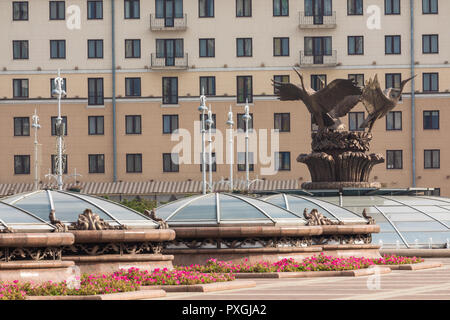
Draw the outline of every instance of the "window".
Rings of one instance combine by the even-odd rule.
[[[14,158],[14,174],[30,174],[30,155],[15,155]]]
[[[289,0],[273,0],[273,16],[289,16]]]
[[[289,75],[275,75],[273,80],[276,82],[284,83],[288,83],[290,82],[290,78]],[[274,94],[276,95],[278,94],[278,90],[275,86],[274,88]]]
[[[423,14],[438,14],[438,0],[422,0],[422,4]]]
[[[57,134],[56,127],[57,117],[51,117],[51,134],[52,136],[56,136]],[[68,129],[67,126],[67,116],[62,116],[62,123],[64,127],[64,135],[67,136]]]
[[[237,155],[237,165],[238,171],[246,171],[246,153],[244,152],[238,152]],[[249,171],[254,171],[254,156],[253,152],[249,152],[248,154],[249,164]]]
[[[244,119],[244,114],[238,113],[237,116],[237,130],[247,131],[246,130],[246,122]],[[250,113],[251,119],[248,120],[248,129],[249,131],[253,130],[253,113]]]
[[[252,0],[236,0],[236,17],[251,17],[252,13]]]
[[[87,4],[87,18],[88,20],[99,19],[103,19],[103,1],[88,1]]]
[[[214,17],[214,0],[199,0],[199,17],[201,18],[205,18]]]
[[[347,9],[348,15],[363,15],[363,0],[347,0]]]
[[[124,15],[125,19],[139,19],[140,17],[140,1],[138,0],[124,0]]]
[[[253,101],[252,78],[252,76],[238,76],[237,79],[237,103],[246,103],[247,100],[250,103],[254,102]]]
[[[385,75],[385,87],[386,89],[393,88],[400,89],[401,85],[401,74],[399,73],[389,73]]]
[[[327,84],[327,76],[325,75],[311,75],[311,88],[316,91],[318,91],[324,88]]]
[[[349,130],[352,131],[364,131],[364,129],[360,129],[360,127],[364,121],[364,116],[365,116],[364,112],[350,112],[348,113],[349,119]]]
[[[439,74],[437,73],[423,73],[423,91],[426,92],[439,92]]]
[[[49,4],[49,12],[50,20],[65,20],[65,1],[50,1]]]
[[[165,104],[178,104],[178,78],[176,77],[163,77],[162,80],[162,91],[163,89],[162,96],[163,94],[162,103]]]
[[[313,16],[314,18],[314,24],[323,24],[323,16],[332,16],[333,12],[332,11],[332,0],[305,0],[304,9],[305,7],[305,16]]]
[[[51,170],[52,174],[56,174],[56,167],[57,169],[56,161],[57,155],[51,155]],[[63,163],[62,167],[63,171],[63,174],[67,174],[68,172],[68,164],[67,159],[68,159],[66,154],[64,154],[63,157]]]
[[[164,153],[163,156],[163,172],[179,172],[179,155],[174,153]]]
[[[387,155],[386,168],[389,169],[403,169],[402,154],[402,150],[387,150]]]
[[[437,111],[424,111],[423,114],[423,124],[424,130],[438,130],[439,128],[439,111],[435,110]]]
[[[332,56],[333,53],[332,48],[332,37],[304,37],[304,56],[313,56],[313,64],[324,64],[324,56]]]
[[[279,132],[290,132],[290,113],[275,113],[274,116],[274,128],[275,130],[279,130]]]
[[[88,78],[88,104],[91,105],[103,105],[104,103],[104,95],[103,82],[103,78]]]
[[[393,36],[385,36],[385,54],[401,54],[401,36],[397,35]]]
[[[441,189],[439,188],[433,188],[435,189],[431,192],[431,196],[441,196]]]
[[[156,58],[161,58],[165,59],[165,66],[175,66],[175,62],[176,58],[184,58],[184,39],[156,39]]]
[[[66,57],[66,41],[64,40],[50,40],[50,58],[53,59],[65,59]]]
[[[200,39],[199,42],[199,56],[202,57],[215,57],[215,39]]]
[[[273,49],[274,51],[274,56],[289,56],[289,38],[285,37],[281,38],[275,38],[273,39],[274,45],[273,43],[274,47]]]
[[[156,10],[156,19],[164,19],[164,27],[174,27],[174,18],[183,18],[183,0],[156,0],[155,6]]]
[[[422,38],[423,53],[426,54],[430,54],[439,53],[439,37],[436,33],[432,35],[423,35]]]
[[[216,172],[217,168],[216,161],[216,155],[213,151],[212,156],[212,171],[215,172]],[[205,171],[208,172],[209,170],[209,152],[205,152]],[[200,168],[200,172],[203,172],[203,167],[202,165],[203,161],[202,154],[200,154],[200,163],[201,161]]]
[[[400,13],[400,0],[385,0],[385,14],[388,15],[399,15]]]
[[[126,134],[141,134],[141,116],[139,115],[126,115],[125,118]]]
[[[275,170],[282,171],[289,171],[291,170],[290,157],[290,152],[275,152]]]
[[[103,40],[88,40],[88,58],[103,58]]]
[[[170,134],[172,133],[179,128],[179,119],[178,115],[163,115],[163,134]]]
[[[104,116],[88,116],[88,129],[89,135],[104,135]]]
[[[205,77],[200,77],[200,95],[205,94],[203,95],[210,96],[215,96],[216,94],[216,78],[213,76],[209,76]]]
[[[214,132],[215,132],[216,128],[216,114],[212,114],[212,117],[213,123],[211,127],[211,131]],[[209,115],[205,114],[204,121],[204,126],[205,130],[208,130],[209,128],[206,122],[207,118],[208,120],[208,116]],[[199,117],[199,121],[202,122],[202,114],[200,114]]]
[[[140,58],[141,54],[141,46],[140,39],[126,39],[125,42],[125,58]]]
[[[252,38],[238,38],[236,39],[237,53],[237,57],[251,57],[252,55]]]
[[[364,37],[362,36],[348,36],[348,55],[363,55],[364,53]]]
[[[88,154],[89,164],[89,173],[105,173],[105,158],[104,154],[90,154],[89,156]]]
[[[125,95],[128,96],[141,96],[141,78],[125,78]]]
[[[127,154],[126,157],[126,169],[127,173],[142,173],[142,154]]]
[[[51,98],[53,96],[53,92],[56,88],[55,83],[55,78],[51,78],[50,81],[50,94]],[[67,94],[67,82],[66,78],[63,78],[62,88]],[[65,98],[63,95],[62,98]]]
[[[29,83],[28,79],[13,79],[13,97],[16,98],[28,98],[29,94]]]
[[[28,59],[29,57],[29,44],[28,40],[13,40],[13,59],[17,60],[18,59]]]
[[[400,111],[390,111],[386,116],[386,130],[390,131],[391,130],[397,130],[401,131],[402,129],[402,112]]]
[[[348,77],[349,80],[353,80],[356,84],[356,85],[360,87],[364,87],[365,83],[364,76],[364,74],[349,74]]]
[[[29,117],[14,117],[14,136],[30,136],[30,124]]]
[[[439,169],[440,167],[440,150],[425,150],[424,153],[424,168],[427,169]]]
[[[24,21],[28,20],[28,1],[14,1],[13,4],[13,20],[16,21]]]

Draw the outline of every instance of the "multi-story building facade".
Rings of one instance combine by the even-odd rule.
[[[54,123],[57,113],[56,100],[51,97],[52,80],[60,68],[68,97],[63,98],[62,112],[66,126],[67,173],[81,173],[80,181],[175,181],[200,180],[199,150],[195,148],[189,152],[195,163],[174,164],[172,155],[178,142],[171,139],[174,129],[186,129],[194,138],[200,118],[198,110],[200,93],[203,89],[215,117],[216,132],[223,133],[223,146],[226,146],[227,113],[232,105],[236,126],[243,128],[244,102],[249,101],[253,129],[279,129],[279,153],[274,154],[279,171],[274,175],[264,175],[260,169],[267,166],[252,155],[251,178],[308,181],[310,177],[306,166],[295,161],[298,154],[310,152],[311,118],[301,102],[279,102],[274,94],[271,80],[300,82],[292,67],[297,67],[305,77],[306,84],[316,89],[336,78],[353,78],[361,84],[376,74],[382,87],[398,86],[400,81],[417,74],[414,82],[407,85],[400,105],[374,126],[372,151],[386,156],[386,164],[375,167],[371,179],[388,188],[412,187],[434,187],[443,195],[450,195],[450,151],[447,140],[450,132],[445,120],[450,118],[450,43],[444,30],[450,29],[450,2],[441,0],[320,0],[151,0],[75,0],[57,1],[36,0],[32,1],[0,1],[0,16],[2,28],[0,58],[0,183],[34,183],[34,137],[30,118],[36,109],[40,119],[39,142],[42,146],[39,155],[40,180],[53,168],[55,149]],[[345,121],[350,130],[356,130],[368,112],[359,104]],[[235,178],[244,178],[243,149],[234,149]],[[213,166],[215,181],[228,176],[229,167],[225,160]]]

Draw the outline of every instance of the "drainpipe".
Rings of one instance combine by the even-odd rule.
[[[411,137],[412,149],[412,187],[416,187],[416,126],[415,103],[415,78],[413,78],[411,82],[411,118],[412,116],[411,125],[411,131],[412,139]],[[414,77],[415,73],[415,51],[414,53],[415,48],[414,27],[414,0],[410,0],[410,13],[411,45],[410,49],[411,53],[411,77]]]
[[[111,28],[112,60],[112,97],[113,119],[113,181],[116,182],[117,180],[117,148],[116,125],[116,72],[115,49],[115,0],[111,0]]]

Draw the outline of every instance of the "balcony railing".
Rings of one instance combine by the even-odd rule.
[[[299,15],[299,27],[300,29],[323,28],[336,28],[336,12],[334,11],[333,10],[332,15],[308,15],[307,16],[305,12],[300,12]]]
[[[300,51],[300,66],[336,66],[337,64],[337,52],[336,50],[332,50],[329,54],[313,54],[305,53],[305,51]]]
[[[184,53],[183,57],[158,57],[155,53],[151,53],[151,68],[154,69],[187,69],[188,67],[188,54]]]
[[[187,16],[185,13],[183,17],[179,18],[156,18],[155,14],[150,14],[150,29],[154,31],[163,30],[163,31],[178,30],[185,30],[187,27]]]

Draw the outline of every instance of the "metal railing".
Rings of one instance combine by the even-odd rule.
[[[179,18],[156,18],[155,14],[150,14],[150,29],[155,31],[160,30],[168,31],[169,30],[185,30],[187,27],[187,14],[184,14],[183,17]]]
[[[333,10],[332,15],[306,15],[306,13],[302,11],[300,12],[299,13],[299,28],[335,28],[336,26],[336,12],[334,11]]]
[[[184,53],[183,57],[172,57],[174,58],[168,57],[158,57],[155,53],[151,53],[151,68],[154,69],[187,69],[188,67],[188,54]]]
[[[329,54],[318,55],[313,54],[305,53],[305,51],[300,51],[300,66],[336,66],[337,64],[337,52],[336,50],[332,50]]]

